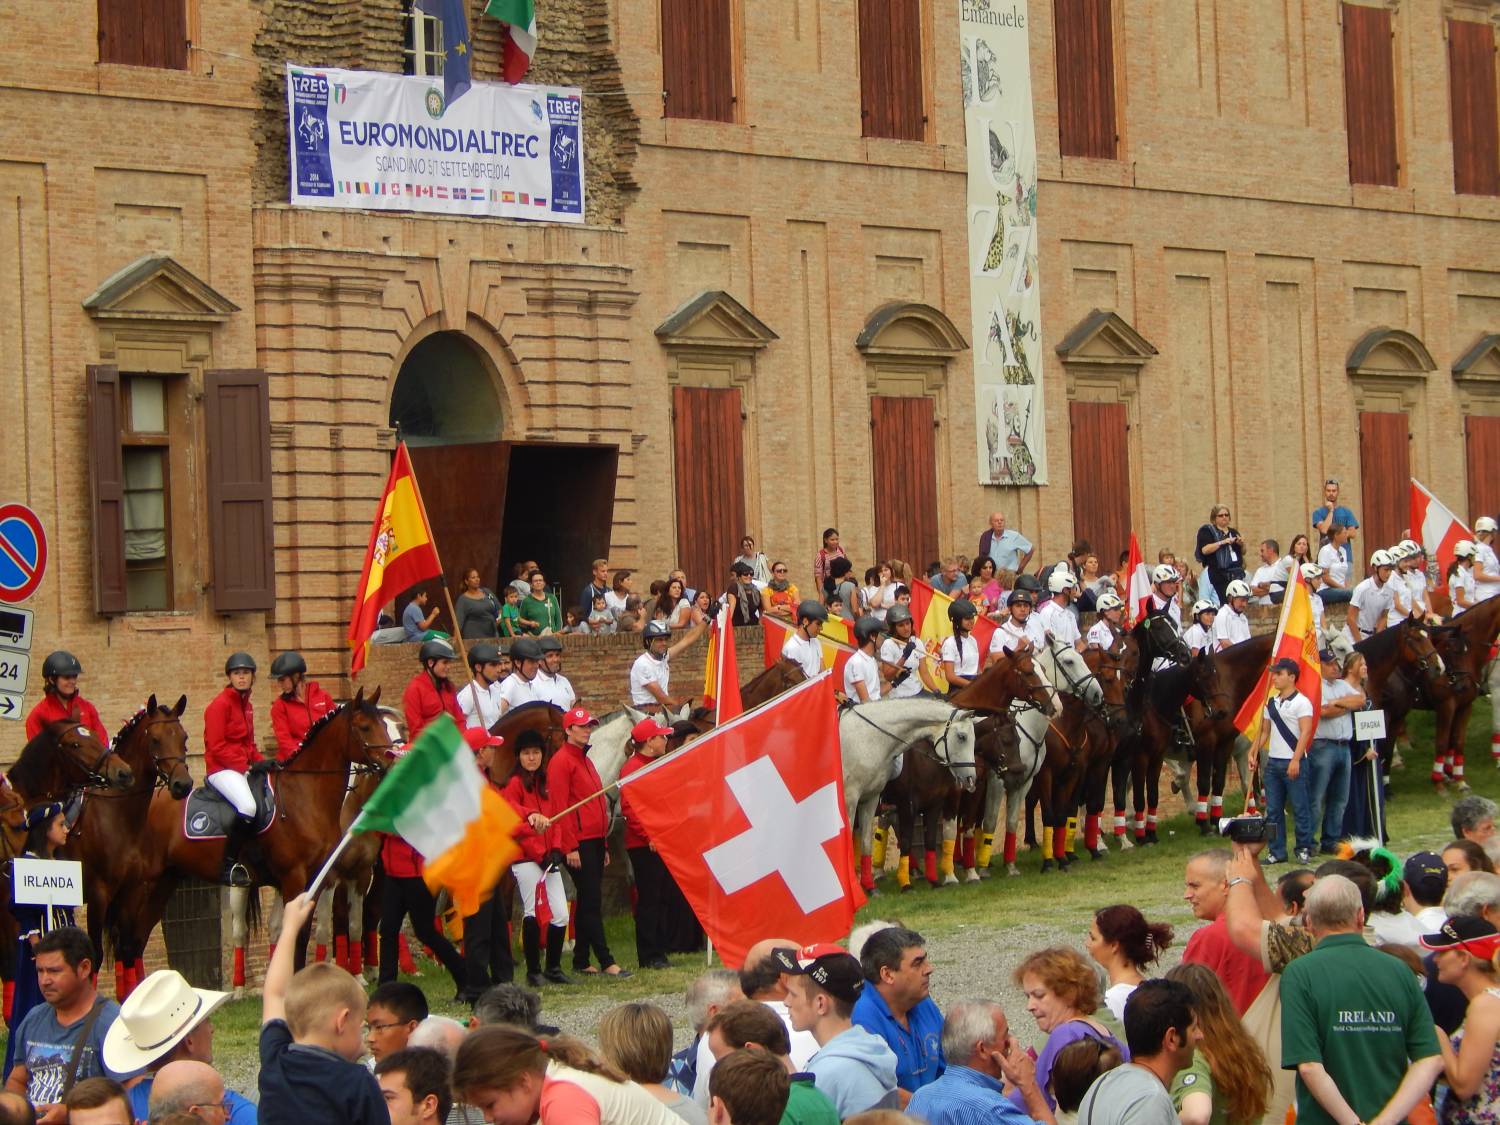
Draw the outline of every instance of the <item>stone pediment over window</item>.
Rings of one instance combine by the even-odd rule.
[[[911,302],[892,302],[880,307],[869,317],[855,342],[856,348],[867,356],[911,359],[922,358],[946,360],[969,347],[967,342],[947,315],[930,305]]]
[[[224,321],[240,308],[216,290],[167,255],[146,255],[125,267],[104,281],[83,303],[83,307],[97,320],[208,323]]]
[[[780,337],[734,298],[722,290],[706,290],[691,298],[671,314],[656,328],[655,333],[663,345],[670,348],[715,349],[736,352],[752,352],[763,348]]]
[[[1453,378],[1458,381],[1500,384],[1500,333],[1483,334],[1454,364],[1452,370]]]
[[[1141,367],[1159,353],[1157,349],[1116,312],[1094,309],[1073,328],[1055,348],[1056,353],[1069,366],[1109,370],[1137,375]]]
[[[1437,366],[1423,343],[1416,337],[1406,331],[1388,328],[1378,328],[1369,332],[1354,345],[1346,359],[1346,370],[1351,377],[1423,379]]]

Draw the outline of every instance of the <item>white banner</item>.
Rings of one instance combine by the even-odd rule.
[[[582,223],[585,215],[581,93],[579,89],[477,82],[451,105],[444,105],[442,77],[417,77],[335,69],[314,69],[287,65],[287,95],[291,160],[290,202],[299,206],[420,211]]]
[[[979,478],[981,484],[1038,485],[1047,484],[1037,227],[1037,162],[1029,65],[1027,0],[960,0],[962,82],[968,154],[967,204]]]

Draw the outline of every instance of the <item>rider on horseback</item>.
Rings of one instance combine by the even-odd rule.
[[[1354,589],[1347,611],[1347,626],[1351,641],[1356,643],[1387,627],[1396,608],[1392,578],[1395,561],[1386,549],[1378,549],[1371,555],[1370,564],[1373,574],[1361,581]]]
[[[559,637],[551,633],[538,638],[538,643],[544,657],[533,685],[537,696],[565,711],[572,709],[577,700],[576,693],[567,677],[561,672],[564,647]]]
[[[1146,616],[1167,616],[1172,622],[1175,630],[1180,634],[1182,629],[1181,620],[1181,608],[1179,596],[1181,577],[1175,566],[1168,563],[1160,563],[1151,571],[1152,591],[1147,603]]]
[[[801,666],[806,677],[810,679],[822,671],[822,645],[817,639],[829,615],[826,606],[814,599],[805,599],[797,606],[797,622],[795,630],[789,635],[782,646],[781,657],[795,662]]]
[[[880,647],[880,659],[885,666],[884,674],[890,679],[889,698],[907,698],[916,696],[924,691],[934,695],[941,695],[929,666],[932,660],[920,638],[914,635],[914,621],[910,610],[906,605],[897,604],[888,610],[885,623],[891,635]]]
[[[1107,650],[1113,649],[1123,631],[1124,601],[1112,591],[1105,591],[1095,600],[1098,619],[1090,628],[1085,638],[1088,648]]]
[[[91,729],[103,744],[108,745],[109,739],[95,707],[82,696],[78,689],[77,679],[82,673],[81,664],[73,654],[62,649],[49,654],[44,661],[42,671],[45,687],[43,696],[32,709],[25,720],[25,736],[28,741],[35,738],[50,723],[63,720],[79,723]]]
[[[989,652],[993,654],[1006,650],[1045,648],[1046,632],[1040,620],[1032,616],[1035,599],[1031,591],[1018,585],[1011,592],[1007,600],[1008,617],[1000,622],[992,637]]]
[[[254,659],[246,652],[236,652],[227,659],[224,670],[229,683],[208,705],[204,713],[204,758],[206,781],[237,813],[227,828],[221,879],[226,885],[246,887],[253,883],[249,872],[239,861],[240,851],[252,833],[257,807],[246,773],[262,756],[255,741],[251,693],[257,668]]]
[[[1048,587],[1052,597],[1035,612],[1048,636],[1055,642],[1081,650],[1083,646],[1076,613],[1071,607],[1078,588],[1077,580],[1071,570],[1063,566],[1055,567],[1048,579]]]
[[[977,642],[971,635],[978,613],[977,608],[966,598],[959,598],[949,604],[947,611],[952,628],[952,636],[944,639],[941,648],[944,673],[950,685],[950,692],[966,686],[979,674],[980,656]]]
[[[273,660],[271,671],[280,691],[271,708],[271,721],[277,744],[277,758],[283,760],[297,749],[313,723],[336,708],[336,702],[317,682],[306,680],[307,667],[303,657],[295,651],[285,651]]]
[[[444,712],[448,713],[462,729],[465,721],[454,686],[448,676],[450,663],[456,654],[446,640],[435,638],[424,642],[419,649],[422,670],[414,675],[403,693],[403,708],[407,729],[408,744],[413,743],[423,728]]]
[[[1243,579],[1234,579],[1225,588],[1227,603],[1214,622],[1214,651],[1221,650],[1239,642],[1251,640],[1251,630],[1245,610],[1251,595],[1251,588]]]
[[[1476,593],[1476,603],[1500,595],[1500,560],[1496,554],[1494,546],[1500,526],[1495,519],[1489,516],[1480,516],[1475,521],[1473,530],[1475,543],[1474,574]]]
[[[643,629],[642,637],[645,650],[632,665],[629,676],[631,706],[635,707],[664,708],[674,712],[680,710],[692,697],[677,697],[670,695],[670,659],[696,640],[706,627],[706,623],[701,623],[687,630],[682,638],[674,644],[670,643],[671,631],[665,620],[649,621]]]
[[[1219,607],[1208,601],[1200,599],[1192,608],[1191,614],[1193,623],[1183,632],[1183,641],[1188,647],[1191,654],[1195,656],[1205,649],[1212,650],[1214,646],[1214,629]]]
[[[501,681],[498,695],[500,711],[502,715],[511,708],[543,699],[537,688],[539,670],[544,654],[537,639],[523,635],[512,642],[509,653],[512,667],[512,672]]]
[[[882,681],[879,664],[875,656],[876,646],[884,629],[883,623],[875,616],[863,616],[855,623],[854,632],[857,651],[851,655],[845,665],[843,690],[849,701],[855,703],[877,700],[881,697]]]
[[[489,641],[481,641],[468,648],[468,660],[471,671],[471,681],[459,693],[459,703],[464,716],[464,726],[488,731],[501,716],[500,683],[501,655],[497,645]]]

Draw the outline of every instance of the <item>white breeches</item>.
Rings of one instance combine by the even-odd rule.
[[[524,917],[534,917],[538,884],[543,881],[542,867],[535,862],[523,861],[514,864],[511,869],[522,897],[523,913]],[[551,926],[566,926],[569,915],[565,888],[561,871],[554,869],[545,874],[545,890],[551,915]]]
[[[241,817],[253,818],[256,812],[256,804],[245,774],[232,770],[219,770],[207,776],[206,783],[211,786],[234,807]]]

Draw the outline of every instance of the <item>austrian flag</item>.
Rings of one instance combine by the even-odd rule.
[[[769,934],[785,934],[803,944],[843,939],[864,899],[854,879],[852,838],[843,800],[843,772],[830,673],[825,673],[709,732],[672,755],[620,780],[621,789],[727,966],[739,966],[752,943]]]

